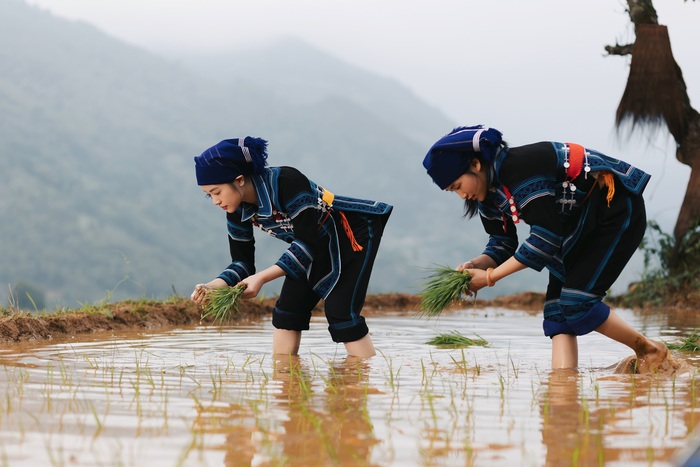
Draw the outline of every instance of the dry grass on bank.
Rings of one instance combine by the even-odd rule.
[[[159,329],[202,324],[215,324],[212,319],[201,320],[202,309],[187,298],[172,298],[161,301],[143,299],[88,305],[80,309],[40,313],[32,313],[0,307],[0,342],[5,343],[59,339],[105,331],[144,330],[153,331]],[[536,313],[541,312],[544,302],[544,294],[531,292],[499,297],[491,300],[477,300],[475,304],[469,300],[455,305],[451,308],[470,306],[478,308],[493,307],[524,310]],[[399,293],[367,295],[364,311],[368,313],[387,311],[413,311],[418,313],[420,299],[418,295]],[[241,303],[240,312],[236,320],[241,321],[271,314],[277,297],[262,299],[245,300]],[[679,317],[696,316],[700,308],[700,303],[685,303],[664,309],[664,313],[672,313]],[[322,313],[322,303],[315,310]],[[610,302],[612,306],[616,306],[614,297]],[[641,310],[653,312],[659,310]]]

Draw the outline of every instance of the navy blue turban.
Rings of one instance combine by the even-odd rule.
[[[436,142],[429,150],[423,161],[423,165],[434,182],[443,190],[468,170],[469,165],[478,152],[483,161],[490,165],[495,157],[502,142],[502,133],[496,129],[478,125],[476,126],[460,127],[456,128]]]
[[[197,182],[199,186],[233,182],[239,175],[249,175],[261,173],[267,164],[267,141],[260,138],[247,137],[224,140],[206,150],[199,156],[194,157]]]

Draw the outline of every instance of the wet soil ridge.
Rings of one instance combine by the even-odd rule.
[[[130,300],[86,306],[80,309],[41,313],[18,312],[3,308],[0,320],[0,342],[5,343],[56,339],[99,332],[134,329],[153,330],[170,327],[203,324],[216,324],[212,318],[202,320],[202,309],[187,298],[172,298],[164,301],[146,300]],[[367,295],[364,310],[368,312],[393,311],[417,311],[420,299],[417,295],[398,293]],[[541,310],[544,298],[541,294],[525,293],[507,297],[502,297],[489,301],[477,300],[475,307],[493,306],[531,310]],[[243,320],[271,314],[277,298],[273,297],[262,300],[244,300],[241,304],[236,320]],[[455,303],[454,307],[472,306],[472,302]],[[318,305],[316,312],[322,313],[322,304]]]

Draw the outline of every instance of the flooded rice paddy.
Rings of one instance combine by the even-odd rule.
[[[367,316],[379,356],[363,361],[345,357],[344,348],[331,342],[323,317],[313,317],[310,331],[304,333],[300,357],[274,359],[270,353],[272,329],[269,318],[232,326],[191,327],[153,334],[111,333],[73,341],[26,344],[5,348],[0,355],[0,465],[110,466],[194,466],[283,465],[432,466],[677,465],[684,450],[694,441],[693,429],[700,420],[696,358],[691,354],[673,354],[690,362],[690,372],[672,377],[618,375],[608,368],[631,354],[625,347],[594,333],[579,339],[580,371],[550,371],[550,341],[542,336],[540,316],[508,309],[468,309],[446,312],[438,319],[421,318],[410,312],[384,312]],[[660,318],[640,317],[627,310],[616,310],[627,321],[651,337],[673,342],[692,333],[694,327],[670,327]],[[438,348],[425,343],[435,335],[453,331],[488,341],[488,347]]]

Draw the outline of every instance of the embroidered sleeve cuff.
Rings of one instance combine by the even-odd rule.
[[[234,286],[242,280],[250,275],[250,271],[244,263],[239,261],[235,261],[228,266],[218,277],[222,279],[230,286]]]
[[[492,235],[489,239],[489,241],[482,253],[492,258],[499,265],[514,255],[517,247],[517,241],[509,237]]]
[[[545,229],[538,226],[533,226],[530,231],[530,236],[525,240],[516,253],[516,259],[524,264],[540,272],[544,267],[552,262],[553,258],[560,253],[561,247],[561,237]]]
[[[299,279],[303,277],[307,277],[313,260],[313,256],[310,249],[304,244],[298,240],[294,240],[288,249],[280,258],[276,264],[283,269],[288,276],[294,279]]]

